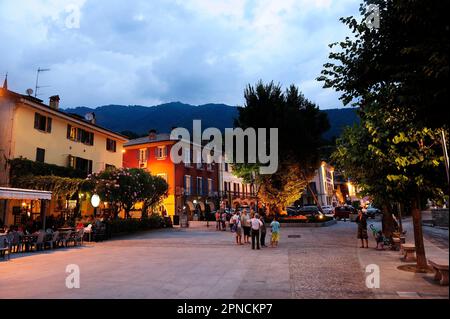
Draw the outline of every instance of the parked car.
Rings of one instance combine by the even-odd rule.
[[[356,209],[354,207],[347,205],[343,205],[345,206],[338,206],[334,208],[334,215],[336,219],[344,219],[345,222],[345,220],[350,218],[350,214],[356,213]]]
[[[363,213],[364,211],[367,215],[369,217],[373,219],[377,216],[376,215],[381,213],[380,209],[376,208],[371,205],[370,204],[367,208],[363,209]]]
[[[300,215],[307,216],[305,217],[311,216],[322,215],[322,213],[320,212],[318,207],[314,205],[306,205],[308,206],[304,206],[298,209],[298,214]]]
[[[298,216],[299,214],[299,210],[297,206],[289,206],[286,208],[286,212],[288,216]]]
[[[321,206],[323,214],[328,217],[334,218],[334,207],[330,205],[323,205],[325,206]]]

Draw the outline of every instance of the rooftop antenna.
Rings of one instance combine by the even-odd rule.
[[[50,71],[50,69],[48,68],[40,68],[40,66],[37,70],[36,82],[35,87],[35,93],[34,97],[37,97],[37,93],[39,88],[45,87],[49,87],[47,86],[39,86],[38,84],[39,78],[39,74],[42,72]]]

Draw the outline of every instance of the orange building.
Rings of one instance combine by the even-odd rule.
[[[123,166],[127,168],[140,168],[145,169],[153,175],[159,176],[165,179],[169,184],[168,196],[164,201],[160,210],[165,210],[169,216],[175,215],[185,207],[190,219],[202,218],[206,212],[215,211],[218,200],[218,164],[193,163],[193,155],[190,142],[185,142],[186,148],[189,148],[189,158],[182,162],[177,164],[172,161],[170,157],[170,152],[173,145],[179,141],[170,139],[170,134],[157,134],[155,130],[151,130],[148,136],[143,137],[131,140],[124,144]]]

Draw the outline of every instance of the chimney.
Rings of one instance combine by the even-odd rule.
[[[149,132],[149,139],[152,140],[156,140],[157,136],[157,131],[155,129],[151,129]]]
[[[59,109],[59,102],[60,100],[59,95],[54,95],[49,98],[49,107],[53,109]]]

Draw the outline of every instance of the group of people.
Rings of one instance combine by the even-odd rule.
[[[267,231],[265,222],[263,217],[258,215],[257,213],[253,213],[249,214],[245,208],[242,212],[236,211],[233,214],[230,219],[230,225],[231,231],[235,233],[236,241],[237,245],[251,244],[252,249],[259,249],[262,247],[266,247],[266,237]],[[270,244],[272,248],[278,246],[280,231],[280,223],[275,219],[270,223],[271,233],[271,240]]]

